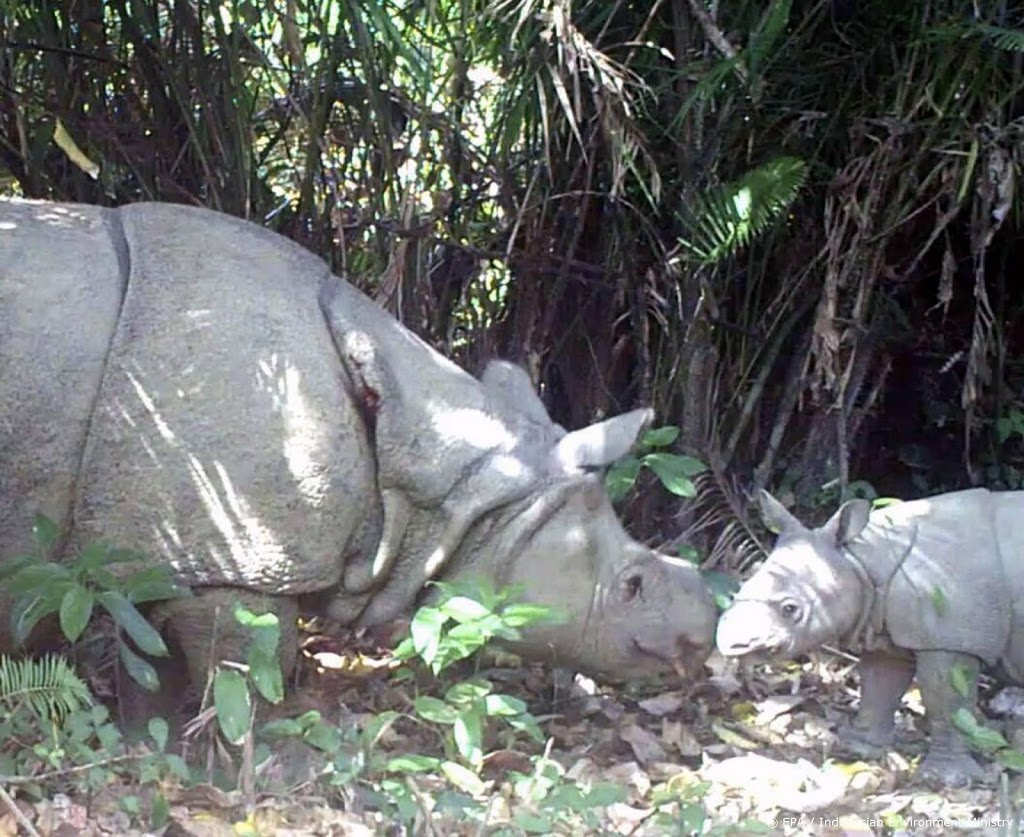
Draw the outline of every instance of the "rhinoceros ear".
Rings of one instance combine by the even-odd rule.
[[[769,529],[778,534],[806,529],[802,523],[786,509],[784,505],[765,490],[761,489],[758,493],[757,499],[763,521]]]
[[[852,499],[843,504],[824,525],[821,529],[834,540],[837,546],[845,545],[859,535],[868,523],[871,509],[871,504],[865,499]]]
[[[545,407],[538,396],[526,371],[516,364],[506,361],[492,360],[486,367],[481,377],[481,382],[490,395],[503,399],[533,420],[543,424],[550,424],[551,420]]]
[[[552,449],[553,464],[566,473],[591,468],[603,467],[609,465],[630,451],[641,433],[653,420],[653,410],[646,408],[632,411],[567,434]]]

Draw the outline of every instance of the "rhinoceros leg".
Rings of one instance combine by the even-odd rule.
[[[297,653],[297,629],[298,605],[296,597],[267,595],[235,588],[201,588],[191,597],[164,602],[153,609],[152,621],[185,656],[192,686],[201,690],[206,682],[210,669],[222,660],[245,661],[250,634],[235,619],[233,611],[236,602],[255,614],[273,612],[278,616],[281,636],[278,653],[284,675],[288,676],[294,667]]]
[[[917,678],[930,727],[931,741],[929,750],[919,769],[918,776],[926,781],[954,786],[967,784],[982,777],[984,773],[971,754],[969,744],[964,736],[954,725],[952,719],[958,709],[964,708],[973,714],[976,708],[977,690],[976,684],[981,664],[977,658],[963,653],[942,651],[920,651],[917,655]],[[967,696],[962,696],[954,685],[953,670],[960,667],[968,685]]]
[[[914,675],[915,663],[912,655],[883,652],[866,652],[861,658],[858,667],[860,682],[860,704],[858,713],[852,723],[840,733],[842,745],[860,757],[880,758],[893,741],[895,726],[895,714],[900,702]]]

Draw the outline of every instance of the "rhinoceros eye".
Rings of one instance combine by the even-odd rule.
[[[627,601],[632,601],[641,594],[643,586],[643,580],[641,575],[636,574],[628,577],[624,582],[624,596]]]
[[[792,622],[795,622],[799,620],[801,613],[801,609],[799,604],[792,600],[788,600],[783,602],[780,608],[783,617]]]

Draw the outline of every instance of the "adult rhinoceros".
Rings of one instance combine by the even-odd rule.
[[[651,416],[641,409],[568,434],[551,421],[522,370],[495,361],[479,381],[445,359],[298,245],[250,223],[209,211],[175,205],[139,204],[116,209],[29,202],[0,202],[0,558],[28,549],[33,516],[40,511],[60,524],[63,554],[98,539],[140,551],[167,564],[197,595],[164,608],[165,631],[184,651],[194,680],[202,677],[215,633],[224,648],[238,642],[230,616],[216,620],[217,604],[269,605],[282,619],[284,648],[293,649],[295,613],[309,603],[348,624],[373,625],[410,610],[428,580],[474,575],[498,585],[521,584],[528,599],[568,609],[569,623],[528,631],[520,651],[594,672],[625,676],[703,660],[713,643],[716,609],[696,570],[644,547],[625,534],[606,496],[599,470],[627,451]]]

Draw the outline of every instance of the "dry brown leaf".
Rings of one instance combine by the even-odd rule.
[[[676,748],[683,757],[694,758],[701,755],[703,748],[689,727],[678,721],[664,719],[662,725],[662,738],[664,742]]]
[[[653,698],[643,700],[638,703],[639,707],[649,714],[658,717],[674,712],[680,708],[682,704],[682,697],[676,692],[666,692]]]
[[[621,738],[629,744],[634,754],[640,763],[646,765],[656,761],[663,761],[666,757],[663,747],[656,737],[649,731],[635,724],[627,724],[618,731]]]

